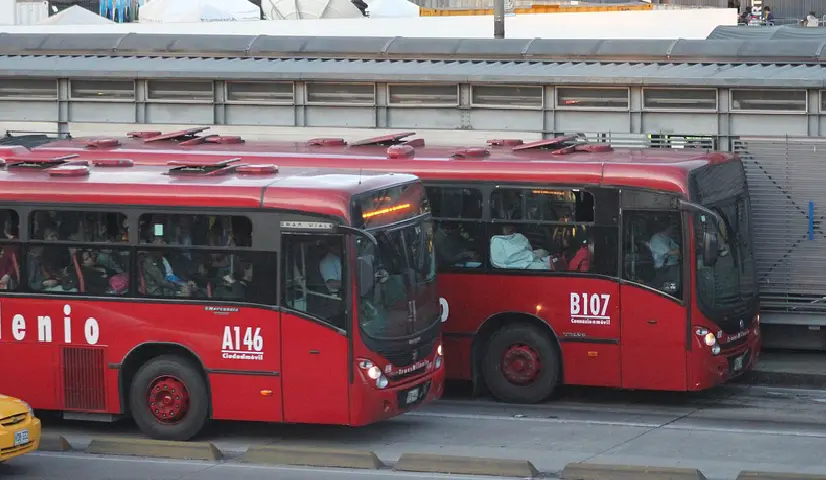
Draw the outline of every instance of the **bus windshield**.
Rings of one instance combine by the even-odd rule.
[[[698,173],[695,179],[696,193],[701,204],[719,214],[723,221],[718,233],[720,248],[716,262],[710,266],[703,266],[702,237],[705,228],[713,228],[711,220],[700,214],[695,215],[695,237],[697,241],[698,271],[698,295],[701,308],[711,313],[711,318],[729,314],[740,315],[750,315],[756,303],[757,293],[755,267],[751,236],[750,207],[744,173],[740,164],[732,162],[710,166]]]
[[[376,338],[398,338],[419,334],[438,321],[438,300],[435,287],[436,270],[433,249],[433,232],[432,221],[428,218],[402,227],[375,232],[378,245],[360,237],[356,242],[358,278],[364,280],[359,282],[358,307],[360,326],[367,335]]]
[[[371,232],[377,241],[377,245],[364,238],[356,238],[356,250],[358,310],[360,326],[367,336],[382,339],[395,339],[417,335],[439,322],[439,302],[435,287],[436,268],[433,247],[433,227],[428,200],[423,186],[419,182],[399,186],[365,195],[357,202],[354,217],[361,220],[356,225]]]

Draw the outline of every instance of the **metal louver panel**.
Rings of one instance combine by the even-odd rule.
[[[753,215],[753,240],[762,312],[784,314],[808,314],[816,318],[815,324],[826,324],[826,232],[823,221],[826,214],[826,141],[780,138],[764,139],[742,138],[734,141],[733,147],[741,156],[747,177]]]

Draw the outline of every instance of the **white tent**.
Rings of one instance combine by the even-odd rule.
[[[245,21],[260,20],[260,8],[247,0],[151,0],[139,8],[139,23],[188,23]]]
[[[367,12],[371,18],[407,18],[420,16],[420,7],[417,5],[407,0],[365,0],[368,5]]]
[[[113,24],[114,22],[78,5],[74,5],[64,10],[37,23],[41,25],[94,25]]]
[[[266,20],[300,20],[333,19],[364,18],[359,9],[352,4],[350,0],[262,0],[262,9]]]

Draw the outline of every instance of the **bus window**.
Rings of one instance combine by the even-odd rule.
[[[680,214],[655,211],[641,211],[625,210],[623,214],[624,233],[623,237],[623,279],[632,281],[646,285],[678,299],[682,299],[682,288],[681,284],[683,259],[683,247]]]
[[[472,188],[450,187],[428,187],[426,190],[431,203],[431,211],[434,218],[469,219],[480,219],[482,216],[483,196],[480,190]]]
[[[340,329],[345,329],[345,289],[344,280],[347,274],[343,261],[342,237],[327,235],[293,235],[285,234],[283,238],[284,264],[284,304],[288,308],[306,313]]]
[[[253,303],[268,305],[276,305],[277,279],[277,257],[276,253],[258,252],[235,252],[223,250],[196,250],[188,251],[179,247],[166,246],[160,238],[155,243],[164,247],[148,249],[138,251],[137,291],[139,296],[151,297],[186,298]]]
[[[435,220],[435,226],[434,241],[436,254],[437,266],[440,270],[458,268],[481,268],[484,256],[486,240],[484,225],[480,222],[444,220]]]
[[[128,294],[130,273],[130,253],[124,244],[128,241],[128,224],[126,215],[118,212],[39,210],[31,214],[29,226],[31,241],[26,257],[27,286],[30,291],[42,293],[80,293],[92,296],[122,296]],[[52,242],[73,242],[70,244],[56,244]],[[110,244],[110,246],[90,245],[102,243]]]
[[[431,209],[435,222],[434,242],[436,247],[436,254],[437,266],[440,270],[462,268],[481,268],[486,242],[484,226],[481,222],[483,203],[483,195],[481,191],[474,188],[454,187],[440,187],[427,187],[427,195],[431,202]]]
[[[156,236],[162,236],[165,243],[171,245],[183,245],[225,247],[252,247],[252,223],[249,218],[242,216],[191,214],[162,214],[152,213],[141,215],[139,220],[140,236],[140,243],[153,243]]]
[[[63,241],[105,243],[128,243],[128,226],[126,214],[113,212],[46,210],[38,210],[31,213],[30,226],[30,236],[32,240],[44,240],[46,230],[52,231],[57,234],[57,240]]]
[[[569,189],[537,188],[528,189],[502,188],[494,190],[491,194],[491,217],[496,220],[510,219],[515,220],[560,222],[565,223],[594,221],[594,202],[593,195],[588,192]]]
[[[0,238],[0,290],[11,291],[16,290],[20,284],[21,277],[19,231],[19,217],[16,211],[12,210],[0,210],[0,220],[3,226],[3,234]]]

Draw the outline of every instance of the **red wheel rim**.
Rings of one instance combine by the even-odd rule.
[[[523,344],[516,344],[510,346],[505,352],[502,359],[501,370],[508,381],[514,384],[521,385],[529,384],[536,380],[541,370],[541,364],[539,356],[530,346]]]
[[[150,382],[150,386],[147,393],[147,401],[148,407],[158,422],[166,424],[175,424],[180,422],[185,416],[188,410],[190,401],[189,396],[184,383],[174,376],[161,376]]]

